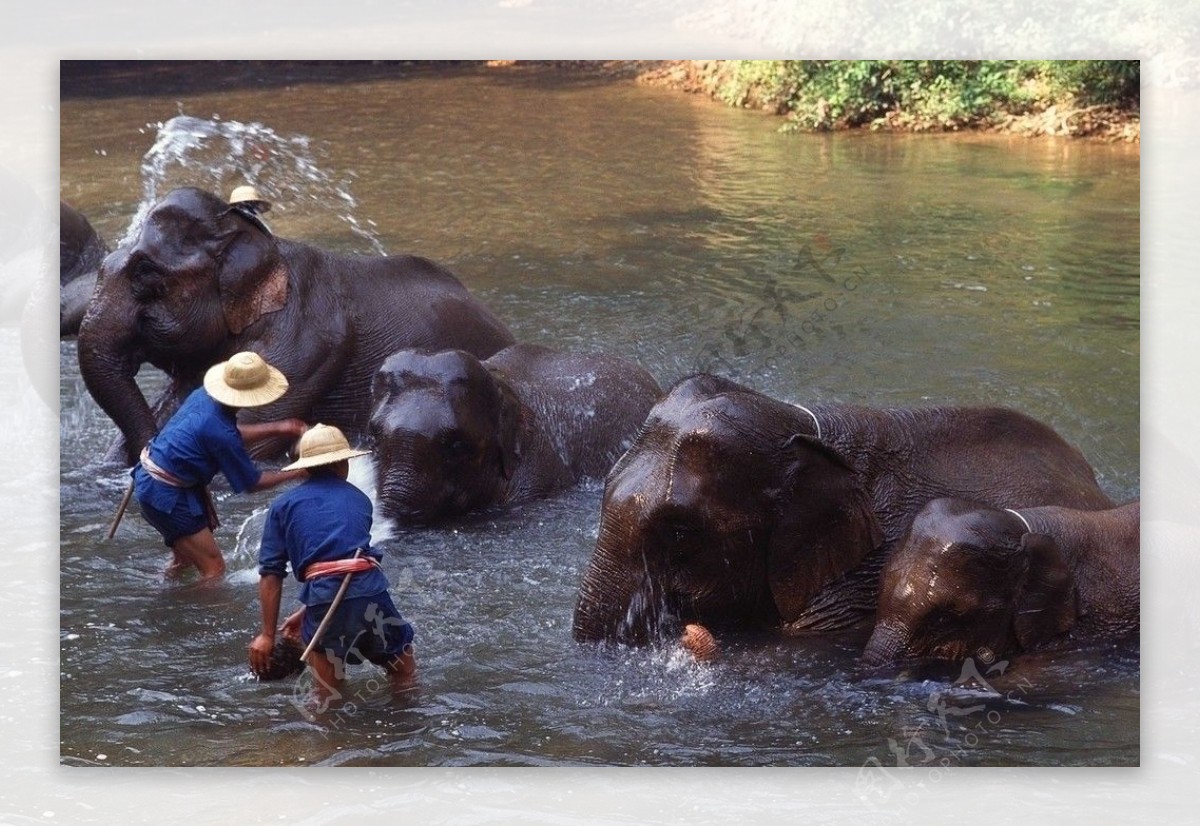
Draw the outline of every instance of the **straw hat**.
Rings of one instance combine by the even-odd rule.
[[[302,435],[299,441],[299,460],[281,469],[286,471],[307,468],[334,463],[369,454],[368,450],[351,449],[347,440],[341,430],[335,427],[322,424],[316,424]]]
[[[268,212],[271,208],[271,203],[261,198],[255,187],[248,185],[243,185],[235,188],[228,199],[231,206],[244,205],[257,214]]]
[[[266,363],[257,353],[247,351],[235,354],[227,361],[213,366],[205,373],[204,386],[209,395],[221,403],[236,407],[252,407],[264,405],[279,399],[288,390],[288,381],[282,372]]]

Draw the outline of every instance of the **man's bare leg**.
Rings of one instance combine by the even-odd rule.
[[[210,529],[204,528],[193,534],[176,540],[172,547],[177,560],[168,567],[168,573],[181,561],[184,569],[189,565],[197,567],[201,578],[208,579],[222,576],[226,569],[223,557]]]
[[[182,558],[178,552],[172,549],[172,560],[167,566],[164,572],[165,578],[169,580],[176,580],[182,578],[188,569],[192,567],[191,563]]]
[[[307,664],[314,674],[315,691],[319,709],[323,712],[331,702],[341,698],[343,666],[338,659],[329,657],[315,648],[310,654]]]
[[[398,693],[413,688],[416,684],[416,663],[413,645],[409,644],[405,648],[404,654],[398,656],[388,663],[385,667],[393,693]]]

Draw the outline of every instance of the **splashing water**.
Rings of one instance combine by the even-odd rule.
[[[263,198],[272,203],[272,218],[292,213],[319,220],[324,213],[348,226],[353,237],[346,251],[388,255],[376,232],[353,215],[359,204],[350,191],[349,177],[339,180],[317,162],[326,153],[321,145],[304,135],[282,135],[262,124],[199,118],[181,114],[165,122],[147,124],[147,128],[158,130],[156,140],[144,156],[141,168],[143,191],[141,203],[120,245],[133,241],[151,207],[167,192],[180,186],[197,186],[225,196],[237,185],[252,183]]]
[[[348,480],[366,494],[371,501],[373,512],[373,521],[371,535],[371,542],[373,546],[395,537],[395,522],[382,514],[376,491],[376,479],[374,458],[370,456],[366,456],[351,459]]]

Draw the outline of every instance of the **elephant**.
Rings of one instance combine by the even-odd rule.
[[[1047,426],[1017,411],[994,407],[946,407],[883,409],[837,404],[804,407],[783,402],[723,378],[702,373],[680,380],[651,411],[636,440],[606,477],[596,546],[582,578],[573,620],[573,635],[577,641],[615,641],[639,646],[661,638],[674,621],[738,631],[770,628],[791,636],[864,626],[874,613],[881,564],[926,501],[955,494],[1013,507],[1052,503],[1093,510],[1112,506],[1083,455]]]
[[[662,389],[640,366],[613,356],[564,353],[522,342],[483,360],[463,350],[402,350],[388,357],[375,375],[370,430],[375,445],[376,491],[382,514],[403,523],[430,524],[490,506],[512,504],[552,494],[586,477],[601,478],[630,443]]]
[[[928,503],[917,515],[906,538],[887,561],[882,575],[876,624],[862,656],[866,666],[880,666],[907,657],[954,661],[977,657],[987,663],[1027,650],[1061,643],[1065,636],[1080,642],[1114,639],[1136,632],[1139,626],[1140,502],[1134,501],[1110,510],[1084,511],[1056,506],[1004,510],[957,498],[939,498]]]
[[[91,395],[122,431],[126,460],[131,464],[165,418],[200,381],[205,369],[240,351],[256,351],[289,379],[290,391],[276,403],[243,411],[245,423],[295,418],[338,426],[351,438],[366,435],[372,376],[387,355],[402,347],[459,348],[485,358],[515,341],[505,325],[447,270],[425,258],[409,255],[384,257],[341,255],[274,235],[260,220],[209,192],[191,187],[175,189],[151,207],[128,241],[105,258],[77,339],[80,372]],[[141,364],[148,362],[168,373],[171,383],[152,409],[134,381]],[[255,456],[278,456],[289,446],[274,440]]]
[[[110,250],[85,216],[66,202],[60,200],[60,222],[59,239],[60,263],[60,337],[64,338],[76,335],[95,287],[98,269]]]

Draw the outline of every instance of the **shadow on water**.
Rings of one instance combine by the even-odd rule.
[[[398,82],[417,75],[421,76],[475,73],[485,61],[417,61],[395,60],[367,61],[111,61],[64,60],[60,68],[61,94],[64,99],[98,99],[137,96],[160,96],[201,94],[242,89],[264,90],[301,84],[356,84],[379,81]]]
[[[61,96],[65,99],[100,99],[139,96],[154,97],[248,90],[267,90],[308,84],[329,85],[352,85],[372,83],[401,83],[407,80],[458,77],[470,77],[500,85],[521,86],[544,92],[551,89],[582,89],[611,84],[615,77],[628,77],[629,71],[561,72],[546,67],[523,65],[489,69],[485,60],[204,61],[110,61],[64,60],[60,68]]]
[[[363,243],[340,213],[350,213],[386,247],[445,261],[526,342],[633,357],[665,385],[705,367],[789,401],[902,405],[1009,404],[1052,424],[1093,462],[1105,490],[1120,501],[1138,495],[1138,164],[1136,154],[1096,145],[1063,149],[992,138],[780,135],[764,118],[617,84],[568,88],[545,84],[532,72],[481,76],[474,67],[396,75],[397,66],[293,68],[258,88],[251,65],[212,66],[226,81],[153,68],[155,92],[127,98],[138,85],[121,65],[92,89],[64,63],[62,187],[108,238],[120,238],[145,191],[137,171],[157,136],[145,124],[221,112],[223,124],[255,125],[326,148],[311,159],[355,199],[353,210],[306,197],[310,183],[279,167],[274,231],[350,252]],[[1024,695],[1000,702],[954,685],[955,675],[864,676],[856,660],[862,639],[726,638],[719,662],[697,666],[674,644],[631,650],[576,645],[570,629],[578,585],[596,540],[602,483],[590,480],[553,498],[427,530],[375,526],[398,607],[415,624],[420,688],[411,699],[394,704],[372,667],[354,667],[347,685],[353,706],[311,721],[293,706],[303,682],[259,683],[248,674],[245,649],[258,626],[255,556],[269,494],[217,494],[231,576],[214,589],[165,585],[166,548],[135,512],[127,516],[113,542],[100,541],[128,477],[99,461],[114,431],[82,387],[73,341],[61,345],[61,750],[64,763],[150,765],[853,765],[1006,764],[1137,764],[1139,711],[1137,651],[1087,651],[1041,663],[1014,663],[1005,680],[1028,679]],[[221,152],[234,166],[173,168],[158,190],[186,183],[222,188],[255,157]],[[162,379],[146,369],[138,379],[153,393]],[[369,490],[371,473],[359,465],[355,481]],[[338,81],[300,83],[325,71]]]

